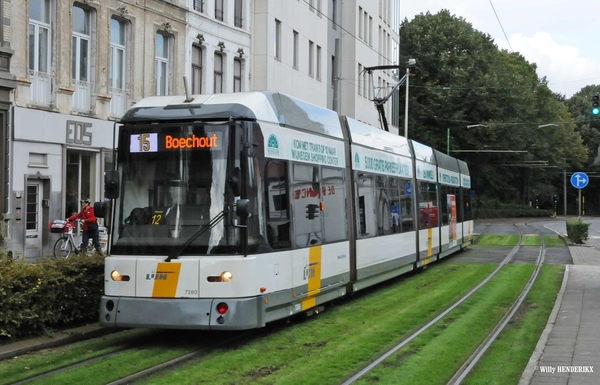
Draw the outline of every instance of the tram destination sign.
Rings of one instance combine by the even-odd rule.
[[[204,136],[198,136],[194,135],[184,136],[160,135],[156,133],[143,133],[139,134],[134,134],[130,136],[130,153],[136,153],[153,152],[173,150],[186,150],[209,149],[217,149],[221,147],[220,138],[216,133],[209,133]]]

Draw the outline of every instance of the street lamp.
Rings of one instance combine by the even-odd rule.
[[[404,122],[405,124],[404,133],[404,137],[408,139],[408,108],[409,88],[409,84],[410,68],[415,65],[416,65],[416,59],[412,58],[410,58],[407,63],[406,72],[406,84],[405,105],[405,118]]]
[[[547,124],[539,125],[538,128],[541,128],[553,126],[558,126],[558,125],[554,123],[551,123]]]
[[[451,154],[450,153],[450,140],[451,142],[450,128],[448,128],[447,131],[447,155]],[[476,124],[472,125],[468,125],[466,126],[467,128],[482,127],[488,127],[487,125],[481,124]]]

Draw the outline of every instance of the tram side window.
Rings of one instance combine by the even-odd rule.
[[[458,215],[459,210],[458,201],[458,190],[456,187],[446,186],[440,186],[440,200],[442,221],[442,225],[449,225],[451,222],[453,213],[451,206],[454,201],[456,213],[454,215]]]
[[[472,213],[471,196],[471,190],[467,189],[463,189],[464,203],[464,221],[469,221],[473,219]]]
[[[379,175],[376,178],[376,195],[375,200],[377,209],[376,214],[378,226],[377,231],[377,235],[389,235],[392,231],[392,221],[391,202],[387,185],[388,177]]]
[[[322,196],[322,200],[324,204],[323,219],[323,223],[324,243],[333,242],[348,239],[348,226],[346,208],[346,193],[344,181],[344,170],[322,167],[322,185],[321,190]]]
[[[437,188],[436,184],[420,181],[418,182],[419,200],[419,225],[421,229],[424,229],[438,226],[439,220],[439,214],[437,204]]]
[[[399,183],[399,196],[398,200],[399,204],[398,216],[399,232],[408,232],[414,230],[413,221],[412,193],[411,183],[410,180],[398,179]],[[395,209],[393,204],[392,209],[392,214],[394,214]],[[396,201],[392,202],[395,203]]]
[[[306,247],[323,243],[323,237],[321,221],[322,214],[321,209],[319,167],[300,164],[293,164],[292,188],[294,216],[294,227],[297,247]]]
[[[355,179],[357,182],[357,201],[358,225],[359,237],[362,238],[373,237],[376,233],[376,227],[375,208],[374,204],[375,200],[375,177],[374,175],[361,172],[357,172]]]
[[[271,247],[275,249],[287,248],[291,247],[289,208],[289,203],[287,181],[288,179],[287,162],[274,161],[268,163],[266,175],[267,211],[268,218],[267,221],[267,238]]]

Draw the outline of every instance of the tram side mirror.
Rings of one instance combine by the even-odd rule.
[[[243,217],[248,217],[249,213],[249,199],[238,199],[236,203],[236,212],[238,216]]]
[[[240,196],[241,192],[241,170],[239,167],[235,167],[229,180],[230,186],[235,197]]]
[[[115,199],[119,197],[119,175],[118,171],[112,171],[105,171],[105,181],[104,179],[105,187],[105,198],[111,199]]]

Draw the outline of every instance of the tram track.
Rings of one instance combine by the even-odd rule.
[[[523,229],[513,223],[519,234],[519,240],[517,244],[490,274],[471,290],[444,311],[413,333],[404,339],[380,356],[375,359],[368,365],[344,382],[343,385],[347,385],[352,384],[380,365],[386,360],[436,324],[470,298],[489,281],[506,265],[511,262],[521,247],[523,240]],[[480,359],[513,317],[528,294],[536,279],[543,263],[545,250],[543,235],[536,231],[541,240],[540,250],[534,271],[522,291],[501,320],[464,364],[460,368],[447,384],[460,384],[466,377],[474,366],[478,363]],[[520,225],[530,227],[526,225]]]
[[[129,343],[125,346],[111,351],[64,365],[60,365],[49,370],[15,381],[3,383],[9,385],[19,385],[31,383],[39,383],[39,381],[52,381],[53,377],[75,371],[85,367],[89,369],[96,365],[105,365],[111,362],[115,362],[115,367],[119,365],[120,357],[138,352],[144,352],[149,355],[154,349],[158,353],[165,353],[165,347],[175,342],[168,342],[171,333],[167,331],[160,331],[154,339]],[[146,377],[160,371],[172,369],[193,359],[208,355],[215,349],[234,343],[239,344],[257,334],[256,330],[230,333],[224,339],[222,332],[210,337],[203,341],[193,344],[195,347],[186,348],[184,353],[172,358],[148,366],[140,370],[133,369],[125,375],[113,380],[108,380],[107,384],[127,384]]]

